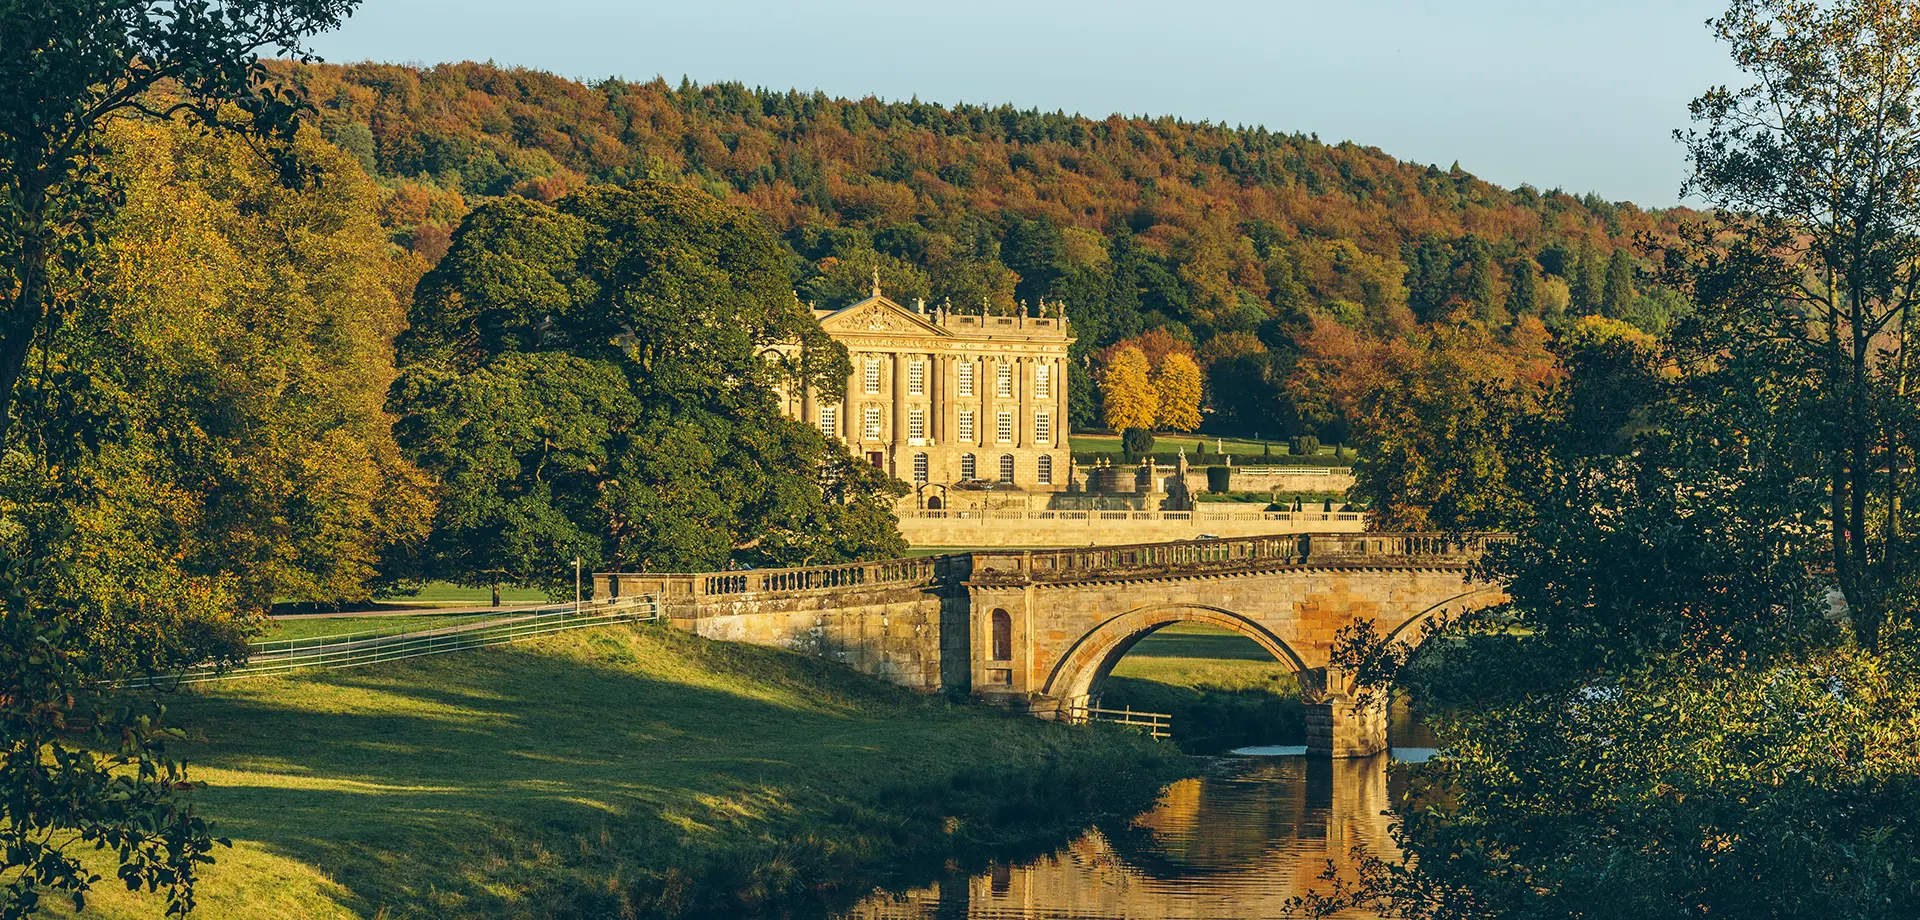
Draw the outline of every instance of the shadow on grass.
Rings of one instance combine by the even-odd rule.
[[[516,647],[365,669],[232,684],[171,701],[175,720],[198,739],[184,751],[209,786],[197,798],[220,832],[320,868],[350,892],[347,906],[366,917],[555,917],[735,915],[856,896],[876,884],[931,875],[927,865],[995,848],[1053,842],[1102,814],[1146,807],[1161,784],[1184,769],[1170,754],[1122,733],[1077,731],[910,693],[793,655],[693,639],[660,627],[584,631]]]

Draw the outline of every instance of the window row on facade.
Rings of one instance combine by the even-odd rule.
[[[876,442],[881,440],[883,415],[880,406],[870,406],[863,409],[861,417],[861,433],[863,441]],[[961,443],[977,443],[976,411],[961,410],[956,413],[956,440]],[[996,414],[994,432],[998,443],[1014,443],[1015,415],[1012,411],[1001,411]],[[831,437],[838,437],[840,432],[839,406],[823,406],[818,411],[818,424],[821,431]],[[1032,438],[1036,443],[1050,443],[1052,439],[1051,411],[1034,411]],[[912,439],[926,439],[926,409],[917,407],[907,411],[907,438]]]
[[[962,453],[960,457],[960,479],[964,481],[980,481],[979,457],[972,453]],[[1036,458],[1035,481],[1041,485],[1053,485],[1054,461],[1051,456],[1042,455]],[[998,482],[1011,483],[1015,481],[1017,472],[1016,458],[1011,455],[1001,455],[998,459]],[[912,468],[913,481],[917,484],[926,484],[929,480],[929,459],[926,453],[917,453],[913,455]]]
[[[957,396],[963,398],[976,397],[976,374],[974,361],[960,359],[955,366]],[[926,396],[927,362],[924,358],[908,359],[907,370],[907,396]],[[1013,364],[998,361],[993,366],[994,388],[996,398],[1014,398]],[[1052,399],[1052,365],[1047,363],[1032,364],[1033,380],[1033,399]],[[863,360],[862,376],[863,390],[866,395],[877,395],[881,393],[882,363],[880,359],[870,357]]]

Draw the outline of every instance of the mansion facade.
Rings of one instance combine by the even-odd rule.
[[[843,309],[814,311],[824,331],[847,349],[853,367],[844,392],[785,393],[782,408],[790,416],[816,426],[913,489],[902,505],[932,510],[979,505],[996,491],[1065,492],[1073,475],[1068,439],[1068,348],[1073,341],[1064,314],[1049,317],[960,315],[928,310],[922,301],[909,309],[881,295],[877,285],[872,296]]]

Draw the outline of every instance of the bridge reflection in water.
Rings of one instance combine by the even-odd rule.
[[[1398,852],[1390,838],[1388,754],[1369,758],[1332,761],[1302,756],[1262,757],[1229,760],[1211,775],[1170,785],[1158,806],[1112,834],[1093,830],[1056,854],[1018,865],[997,865],[983,875],[950,878],[903,894],[878,894],[841,916],[847,920],[1116,920],[1138,918],[1203,920],[1282,917],[1289,899],[1328,887],[1322,878],[1329,861],[1350,877],[1355,847],[1376,857],[1395,858]]]

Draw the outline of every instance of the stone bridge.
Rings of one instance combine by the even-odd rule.
[[[774,646],[827,657],[874,676],[923,691],[964,693],[1021,707],[1044,717],[1071,717],[1132,645],[1159,628],[1178,622],[1203,622],[1244,635],[1298,672],[1309,703],[1309,748],[1333,756],[1370,756],[1386,746],[1384,707],[1355,705],[1338,673],[1328,680],[1328,658],[1336,631],[1357,620],[1370,619],[1397,641],[1418,641],[1421,622],[1438,613],[1482,606],[1504,599],[1499,585],[1473,581],[1469,569],[1491,537],[1451,537],[1433,534],[1313,533],[1059,550],[993,550],[848,565],[690,574],[596,574],[595,597],[656,593],[672,623],[706,637]]]

